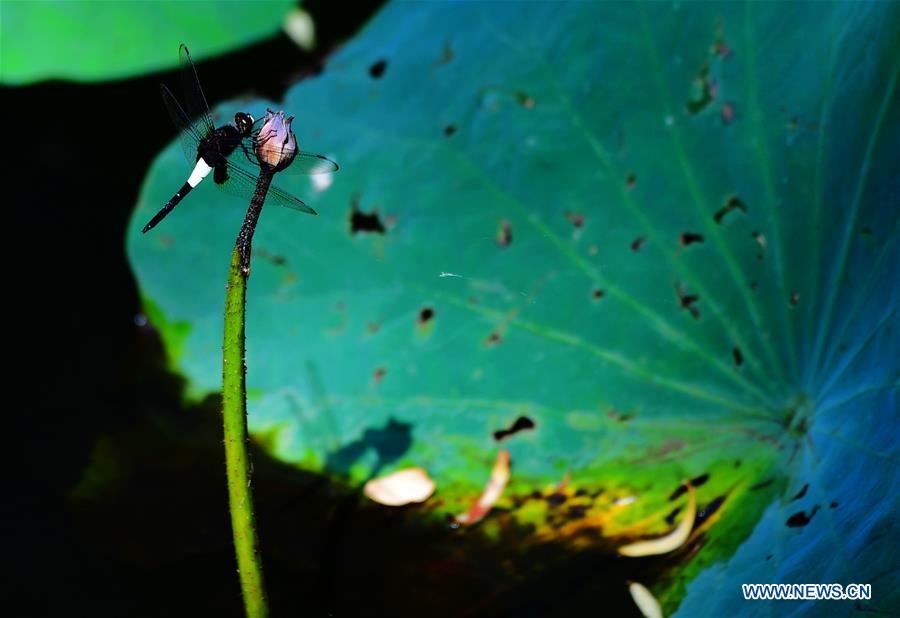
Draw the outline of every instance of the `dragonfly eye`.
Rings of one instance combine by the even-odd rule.
[[[245,137],[250,135],[254,122],[254,121],[251,115],[243,112],[237,112],[234,117],[235,125],[241,133]]]

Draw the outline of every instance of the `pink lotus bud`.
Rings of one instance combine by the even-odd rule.
[[[285,118],[284,111],[274,112],[270,108],[266,114],[263,125],[259,132],[256,142],[256,153],[259,161],[272,167],[274,172],[282,170],[291,164],[297,152],[297,144],[295,136],[291,129],[292,116]]]

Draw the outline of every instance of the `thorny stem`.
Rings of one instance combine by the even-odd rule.
[[[232,253],[227,285],[224,318],[223,371],[223,416],[227,479],[233,536],[246,614],[249,618],[265,618],[268,613],[250,485],[250,463],[247,445],[248,439],[246,405],[245,329],[246,288],[250,267],[251,242],[273,174],[267,170],[262,170],[256,188]]]

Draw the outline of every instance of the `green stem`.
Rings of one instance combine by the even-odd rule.
[[[223,416],[227,479],[233,536],[246,614],[249,618],[265,618],[268,613],[250,485],[250,461],[247,447],[248,439],[246,405],[245,328],[246,290],[252,237],[273,175],[264,172],[260,176],[254,195],[232,253],[227,283],[224,320],[223,370]]]

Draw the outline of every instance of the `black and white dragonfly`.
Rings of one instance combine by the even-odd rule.
[[[261,149],[269,148],[258,140],[263,119],[255,120],[249,113],[239,112],[234,115],[234,123],[216,128],[187,47],[183,43],[179,50],[182,77],[187,113],[165,85],[161,85],[163,99],[173,121],[180,130],[180,138],[184,152],[193,169],[186,182],[170,200],[142,229],[143,234],[149,231],[168,215],[185,196],[212,172],[215,185],[230,194],[246,198],[253,196],[259,173]],[[291,164],[278,172],[290,174],[319,174],[337,171],[338,165],[322,155],[298,152]],[[311,214],[317,213],[303,201],[272,184],[266,195],[267,199],[287,208]]]

